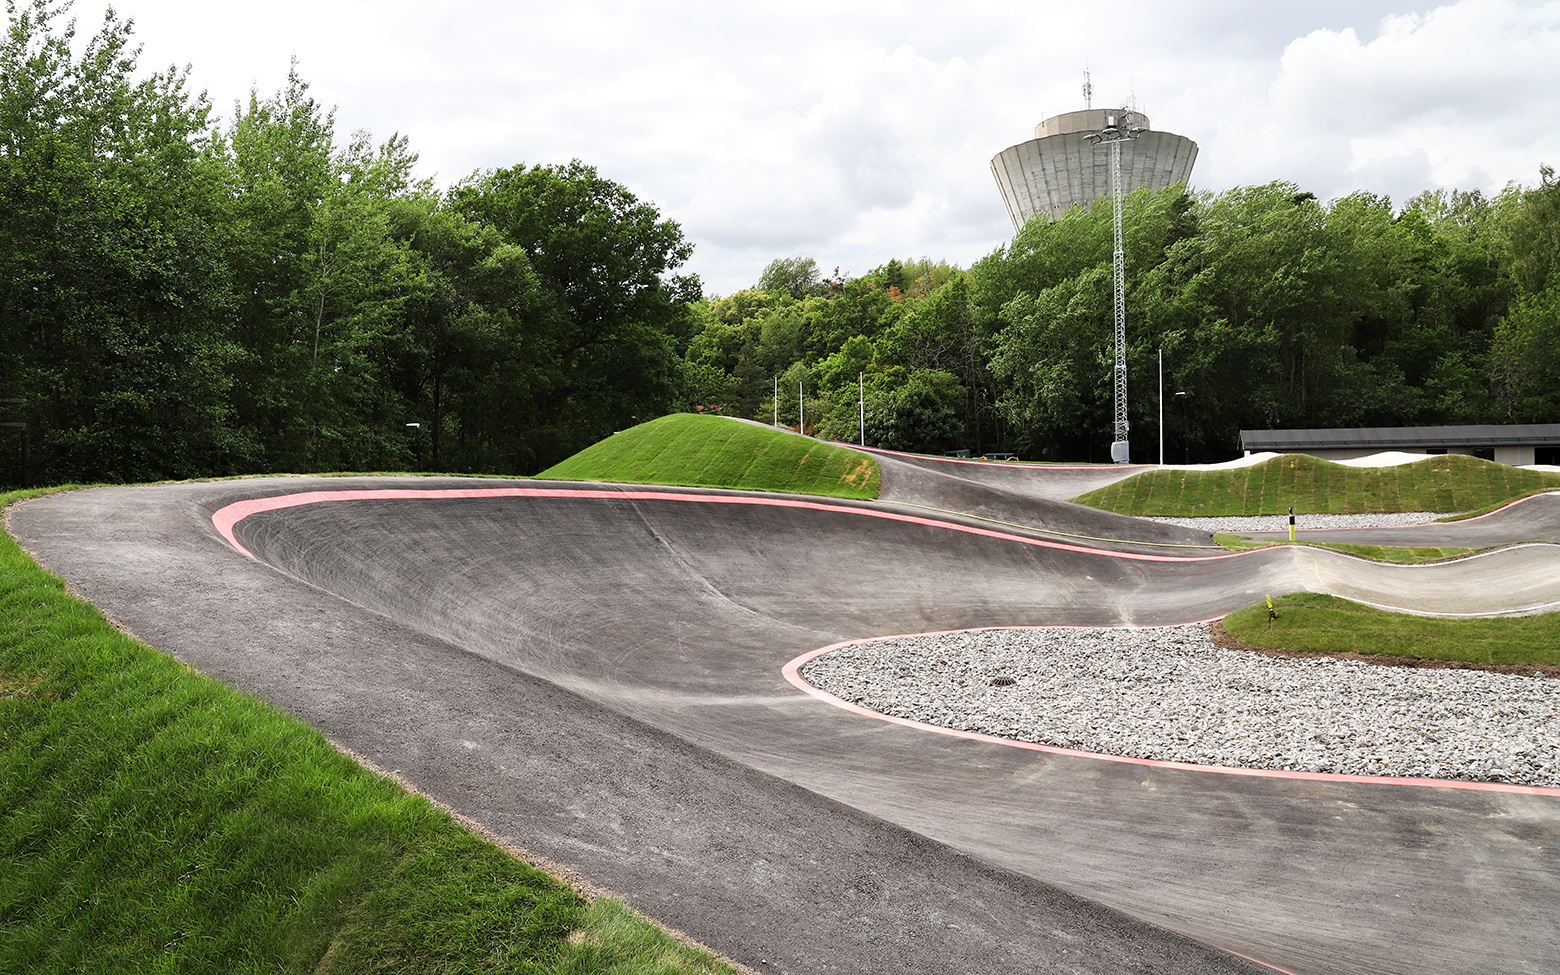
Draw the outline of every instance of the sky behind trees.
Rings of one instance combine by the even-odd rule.
[[[1082,71],[1091,68],[1097,107],[1134,99],[1155,125],[1199,142],[1193,188],[1217,191],[1287,179],[1327,200],[1364,188],[1402,202],[1425,188],[1499,189],[1511,182],[1536,184],[1540,163],[1560,164],[1560,132],[1546,123],[1560,104],[1560,3],[1468,0],[1444,6],[1389,0],[1261,5],[1225,0],[1182,3],[850,3],[582,2],[554,4],[459,0],[434,5],[388,0],[275,0],[262,8],[161,0],[119,0],[115,12],[135,21],[144,69],[187,64],[225,123],[253,86],[265,97],[284,87],[291,57],[321,104],[337,106],[338,130],[369,129],[377,142],[400,131],[420,158],[418,171],[444,188],[476,170],[583,159],[679,223],[696,249],[686,269],[701,275],[709,293],[728,294],[752,283],[776,256],[811,255],[825,268],[860,274],[895,257],[924,256],[968,265],[1013,236],[989,167],[992,155],[1029,137],[1041,118],[1082,107]],[[96,33],[105,3],[75,5],[79,38]]]

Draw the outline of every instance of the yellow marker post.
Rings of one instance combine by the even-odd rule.
[[[1289,506],[1289,540],[1292,544],[1296,539],[1296,526],[1293,506]]]

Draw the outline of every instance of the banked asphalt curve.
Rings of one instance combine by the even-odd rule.
[[[999,625],[1157,625],[1206,620],[1270,594],[1309,588],[1421,612],[1508,612],[1560,606],[1560,496],[1544,496],[1445,531],[1472,548],[1485,533],[1537,542],[1458,562],[1398,569],[1304,548],[1225,554],[1197,532],[1110,515],[1053,499],[1130,471],[957,464],[880,454],[884,500],[872,503],[676,488],[437,478],[283,478],[84,490],[13,507],[9,528],[38,559],[130,631],[203,671],[280,706],[515,844],[568,867],[759,972],[1549,972],[1560,970],[1560,796],[1544,790],[1213,770],[1122,761],[942,734],[836,708],[786,682],[786,664],[827,644],[873,636]]]

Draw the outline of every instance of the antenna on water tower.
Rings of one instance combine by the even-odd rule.
[[[1086,109],[1092,109],[1092,97],[1093,89],[1088,68],[1086,66],[1084,72],[1084,80],[1082,88]]]

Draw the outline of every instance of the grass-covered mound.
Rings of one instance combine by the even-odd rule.
[[[1335,596],[1311,593],[1296,593],[1273,598],[1278,617],[1270,622],[1265,601],[1230,614],[1222,621],[1226,632],[1240,642],[1260,648],[1299,653],[1393,657],[1401,660],[1448,661],[1533,672],[1537,668],[1556,668],[1550,673],[1560,673],[1560,614],[1461,620],[1437,619],[1382,611]]]
[[[675,414],[649,421],[611,436],[536,476],[545,479],[715,487],[875,500],[880,487],[880,473],[872,456],[784,431],[715,416]]]
[[[1389,467],[1352,467],[1300,454],[1288,454],[1244,468],[1206,471],[1150,470],[1073,499],[1100,509],[1138,516],[1244,516],[1286,514],[1292,505],[1296,513],[1391,513],[1412,511],[1459,512],[1486,508],[1544,490],[1560,488],[1560,475],[1521,469],[1465,455],[1437,455],[1415,463]]]
[[[435,805],[357,764],[297,719],[203,676],[120,632],[29,559],[7,532],[0,536],[0,972],[57,973],[185,972],[612,973],[732,973],[713,956],[683,946],[617,901],[593,901],[470,832]],[[0,507],[20,496],[0,494]]]

